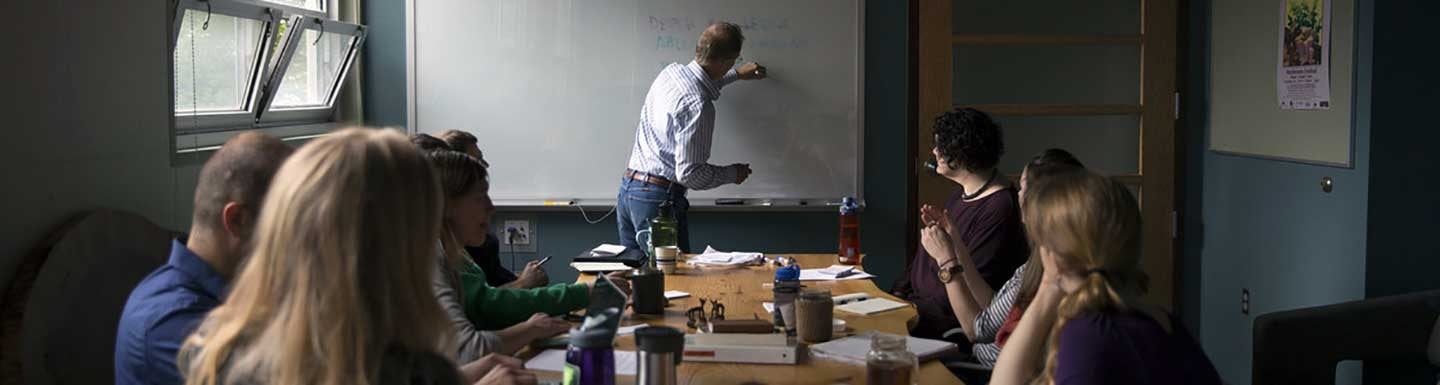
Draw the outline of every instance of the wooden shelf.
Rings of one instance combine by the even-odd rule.
[[[971,107],[994,116],[1088,116],[1111,115],[1139,115],[1141,111],[1141,105],[1095,104],[1091,105],[1081,104],[978,104],[976,105],[966,105],[962,107]]]
[[[1089,36],[1079,35],[1012,35],[990,34],[957,34],[952,37],[953,44],[958,45],[1140,45],[1143,40],[1143,35],[1093,35]]]

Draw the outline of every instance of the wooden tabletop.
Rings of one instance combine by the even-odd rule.
[[[699,305],[699,298],[716,299],[725,305],[727,319],[771,318],[764,311],[761,303],[773,300],[772,290],[764,285],[773,281],[774,266],[735,268],[698,268],[681,262],[675,274],[666,275],[666,290],[677,290],[691,293],[690,297],[670,301],[663,316],[639,316],[628,311],[622,325],[646,324],[671,326],[690,333],[695,332],[686,326],[685,310]],[[680,364],[679,384],[834,384],[839,383],[862,384],[866,382],[864,365],[802,355],[799,365],[775,365],[687,362]],[[866,316],[836,311],[835,316],[846,321],[849,328],[845,335],[872,330],[905,335],[918,315],[912,306]],[[862,293],[904,302],[878,288],[871,279],[839,281],[805,281],[804,287],[829,288],[833,295]],[[919,384],[963,384],[940,363],[931,361],[921,365]],[[836,254],[778,254],[795,258],[803,268],[824,268],[836,263]],[[635,350],[634,337],[626,335],[617,338],[617,350]],[[619,376],[616,384],[632,384],[635,379],[630,376]],[[559,373],[540,373],[541,379],[559,379]],[[577,281],[586,282],[594,280],[594,275],[582,274]]]

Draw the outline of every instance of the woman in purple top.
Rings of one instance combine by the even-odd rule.
[[[925,205],[920,215],[927,226],[942,224],[958,249],[954,254],[970,256],[937,261],[922,248],[906,264],[906,271],[892,288],[892,293],[916,305],[919,316],[911,334],[919,337],[943,339],[968,345],[968,340],[963,333],[949,333],[962,330],[947,295],[946,284],[951,280],[965,280],[976,303],[987,307],[995,293],[1030,254],[1021,223],[1016,190],[996,168],[1004,149],[1001,129],[983,112],[970,108],[960,108],[941,114],[934,123],[936,173],[961,187],[947,200],[944,211]]]
[[[1002,353],[993,373],[991,384],[1024,384],[1038,378],[1044,384],[1221,384],[1216,370],[1192,338],[1164,311],[1139,299],[1146,292],[1147,278],[1140,268],[1140,215],[1137,201],[1123,185],[1103,176],[1086,171],[1073,171],[1053,176],[1027,188],[1024,223],[1045,268],[1039,290]]]

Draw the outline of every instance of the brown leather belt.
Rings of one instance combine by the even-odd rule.
[[[626,178],[641,182],[653,184],[661,187],[668,188],[672,185],[671,181],[665,178],[638,171],[631,169],[627,169],[624,174]]]

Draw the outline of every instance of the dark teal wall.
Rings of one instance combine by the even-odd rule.
[[[908,71],[908,6],[906,1],[867,1],[866,5],[864,175],[864,190],[867,208],[862,215],[862,249],[868,256],[864,266],[878,276],[877,283],[884,289],[903,270],[906,245],[908,165]],[[691,212],[692,247],[712,245],[720,249],[761,251],[780,253],[834,253],[837,245],[838,214],[833,212]],[[404,11],[403,0],[365,1],[365,21],[371,26],[365,50],[365,120],[372,125],[404,126],[406,121]],[[614,243],[618,240],[613,216],[593,225],[587,223],[578,211],[525,212],[503,211],[497,214],[494,223],[502,223],[507,218],[535,218],[538,253],[520,253],[517,259],[523,262],[544,254],[557,257],[546,265],[553,282],[572,281],[576,275],[567,265],[569,258],[602,242]],[[592,219],[604,213],[590,208]],[[502,250],[502,260],[509,265],[509,255]],[[488,159],[494,163],[505,159]]]
[[[405,26],[405,0],[373,0],[362,2],[362,20],[370,28],[362,51],[363,63],[363,105],[366,124],[373,126],[386,126],[401,127],[407,125],[407,104]]]
[[[1208,150],[1208,133],[1187,144],[1187,151],[1197,151],[1187,182],[1200,178],[1198,191],[1201,200],[1196,207],[1201,215],[1200,222],[1187,221],[1187,237],[1199,239],[1199,251],[1190,242],[1185,244],[1186,259],[1199,256],[1199,267],[1199,335],[1204,348],[1227,383],[1250,384],[1252,327],[1255,317],[1269,312],[1336,303],[1365,297],[1365,282],[1367,209],[1371,164],[1370,85],[1371,1],[1357,0],[1355,15],[1356,23],[1354,72],[1332,76],[1354,76],[1353,145],[1354,166],[1350,169],[1219,154]],[[1210,54],[1207,47],[1195,47],[1191,53],[1203,52],[1203,60],[1196,61],[1188,83],[1201,102],[1187,109],[1198,128],[1209,131],[1205,101],[1209,99]],[[1191,8],[1191,22],[1202,24],[1205,32],[1191,37],[1192,44],[1208,46],[1211,17],[1209,0],[1194,0],[1202,4]],[[1358,382],[1360,373],[1354,364],[1345,364],[1339,370],[1340,383]],[[1240,313],[1241,289],[1251,292],[1250,315]],[[1334,178],[1336,187],[1332,193],[1321,192],[1318,181],[1326,175]]]

